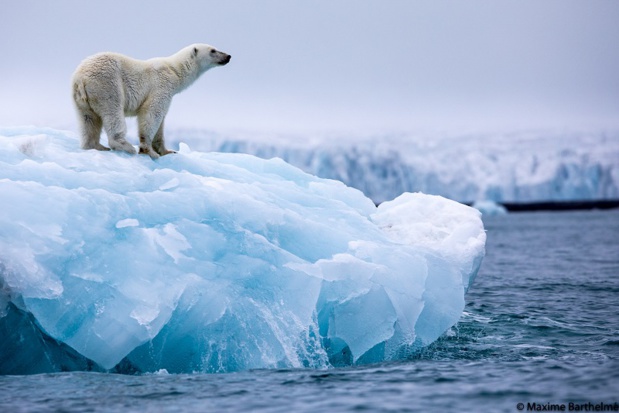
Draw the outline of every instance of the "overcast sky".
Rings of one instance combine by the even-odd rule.
[[[167,1],[0,0],[0,125],[33,125],[73,128],[75,124],[70,92],[70,77],[82,58],[101,51],[114,51],[142,59],[168,55],[193,42],[209,43],[233,56],[228,66],[211,70],[174,100],[166,122],[169,127],[196,127],[214,129],[321,130],[355,130],[374,129],[397,130],[477,128],[582,127],[619,127],[619,0],[457,0],[449,1],[277,0]]]

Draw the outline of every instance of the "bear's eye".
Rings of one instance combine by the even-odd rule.
[[[210,54],[214,55],[216,52],[216,50],[215,49],[211,49],[210,52]]]
[[[198,50],[195,46],[193,50],[194,56],[197,56],[198,52]]]

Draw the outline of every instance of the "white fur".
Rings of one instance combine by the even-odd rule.
[[[145,153],[154,158],[173,152],[165,148],[163,133],[164,120],[174,95],[188,87],[204,72],[214,67],[227,64],[231,56],[205,44],[193,44],[168,57],[138,60],[116,53],[102,53],[86,58],[78,67],[73,76],[73,97],[78,113],[81,137],[81,148],[87,149],[110,150],[100,143],[100,136],[102,127],[107,135],[110,148],[135,154],[135,149],[126,139],[126,131],[125,116],[138,116],[140,153]]]

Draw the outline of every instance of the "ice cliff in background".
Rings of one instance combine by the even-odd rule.
[[[458,321],[464,306],[464,294],[477,272],[484,254],[485,234],[478,211],[441,197],[407,193],[377,208],[369,198],[339,182],[313,177],[279,159],[265,160],[250,155],[197,152],[182,144],[179,153],[153,161],[145,156],[80,150],[75,135],[48,129],[0,128],[0,375],[70,370],[208,372],[277,367],[318,367],[400,359],[421,346],[428,345]]]
[[[462,202],[488,201],[517,203],[577,200],[619,199],[619,132],[583,133],[533,132],[486,135],[438,136],[424,135],[378,135],[361,138],[357,136],[314,136],[237,134],[233,135],[220,135],[198,131],[176,131],[170,138],[188,142],[192,148],[208,151],[251,153],[263,158],[279,157],[309,173],[325,178],[336,179],[360,190],[377,203],[392,199],[404,192],[421,192],[443,196]]]

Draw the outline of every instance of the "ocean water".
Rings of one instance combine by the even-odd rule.
[[[564,411],[596,411],[595,407],[619,409],[619,368],[619,210],[548,213],[522,213],[484,218],[488,235],[487,254],[477,279],[467,296],[467,306],[460,322],[442,338],[412,359],[394,363],[322,370],[262,370],[225,374],[170,375],[165,373],[137,376],[79,372],[24,376],[0,376],[0,412],[61,411],[209,412],[214,411],[302,412],[329,411],[444,411],[483,412],[552,411],[564,407]]]

